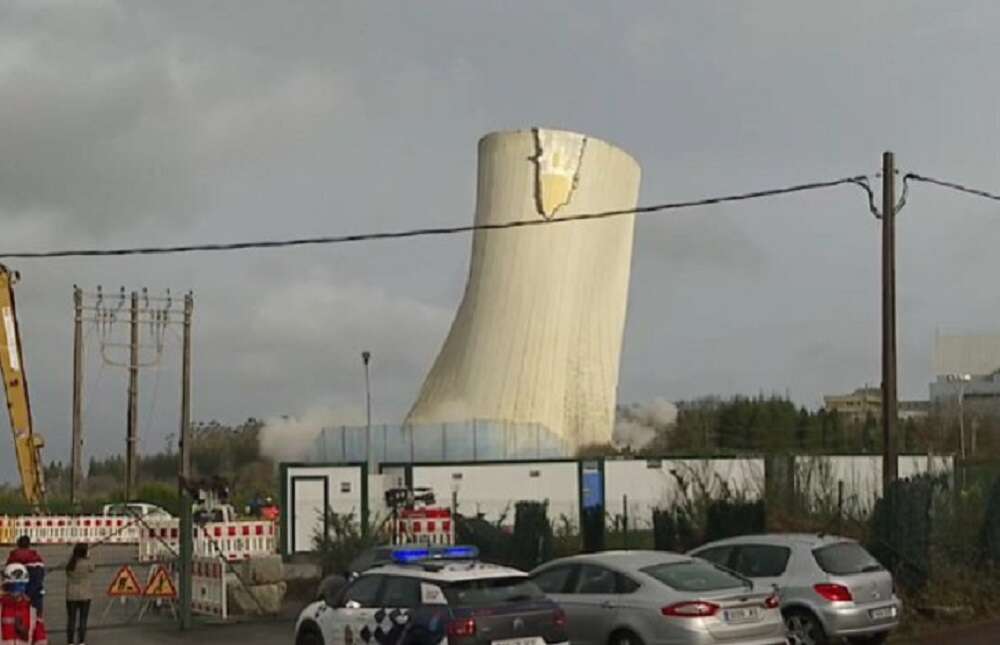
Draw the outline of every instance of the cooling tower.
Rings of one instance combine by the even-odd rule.
[[[474,232],[467,288],[449,333],[406,421],[413,425],[464,421],[472,419],[541,424],[570,447],[611,440],[632,253],[634,215],[595,220],[558,223],[558,219],[576,214],[633,208],[636,204],[641,169],[631,155],[603,141],[571,132],[537,129],[489,134],[480,141],[476,225],[530,219],[557,220],[550,225]]]

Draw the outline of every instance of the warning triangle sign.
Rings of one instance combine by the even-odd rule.
[[[157,565],[152,576],[142,595],[148,598],[176,598],[177,592],[174,584],[168,571],[161,565]]]
[[[142,589],[130,567],[126,564],[118,572],[113,579],[106,594],[110,597],[137,597],[142,595]]]

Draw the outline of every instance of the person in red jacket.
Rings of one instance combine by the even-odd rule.
[[[11,551],[5,564],[20,564],[25,566],[28,572],[28,581],[25,593],[30,599],[34,607],[39,613],[43,613],[45,565],[41,555],[32,547],[30,537],[22,536],[17,539],[17,548]]]
[[[48,645],[47,635],[43,619],[33,605],[26,593],[29,579],[28,567],[18,563],[5,565],[2,574],[2,595],[0,595],[0,645]]]

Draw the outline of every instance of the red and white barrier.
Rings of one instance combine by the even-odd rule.
[[[193,562],[192,579],[192,594],[191,607],[193,612],[197,614],[211,616],[226,620],[228,616],[228,603],[226,583],[226,565],[222,558],[195,558]]]
[[[199,558],[214,558],[221,557],[233,562],[257,556],[270,555],[277,552],[277,543],[274,523],[266,521],[249,521],[247,522],[211,523],[195,528],[194,541],[194,557]],[[163,520],[149,523],[149,527],[144,527],[140,534],[139,545],[139,561],[146,562],[175,558],[179,550],[179,523],[175,520]]]
[[[421,509],[401,509],[398,524],[398,540],[402,543],[421,543],[431,545],[449,545],[454,544],[454,523],[449,509],[425,508]]]
[[[4,518],[0,524],[0,544],[11,544],[23,535],[29,536],[33,544],[40,545],[105,542],[115,544],[135,543],[138,539],[138,523],[131,518],[113,517],[26,516],[28,517]]]
[[[179,519],[139,521],[129,517],[79,516],[39,516],[35,517],[0,517],[0,544],[12,544],[22,535],[28,536],[35,545],[60,545],[77,543],[138,544],[140,562],[149,562],[175,559],[179,551]],[[223,557],[231,561],[241,560],[260,555],[269,555],[277,552],[276,528],[274,523],[269,521],[210,523],[195,529],[194,542],[194,556],[205,558]]]

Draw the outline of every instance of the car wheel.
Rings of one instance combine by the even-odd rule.
[[[312,629],[306,629],[299,633],[298,637],[296,639],[296,645],[325,645],[325,644],[321,635]]]
[[[828,645],[829,640],[822,626],[813,614],[806,611],[797,610],[787,612],[784,617],[785,622],[788,633],[789,642],[793,645]]]
[[[625,630],[621,630],[613,633],[609,640],[609,645],[643,645],[642,639],[632,632]]]

